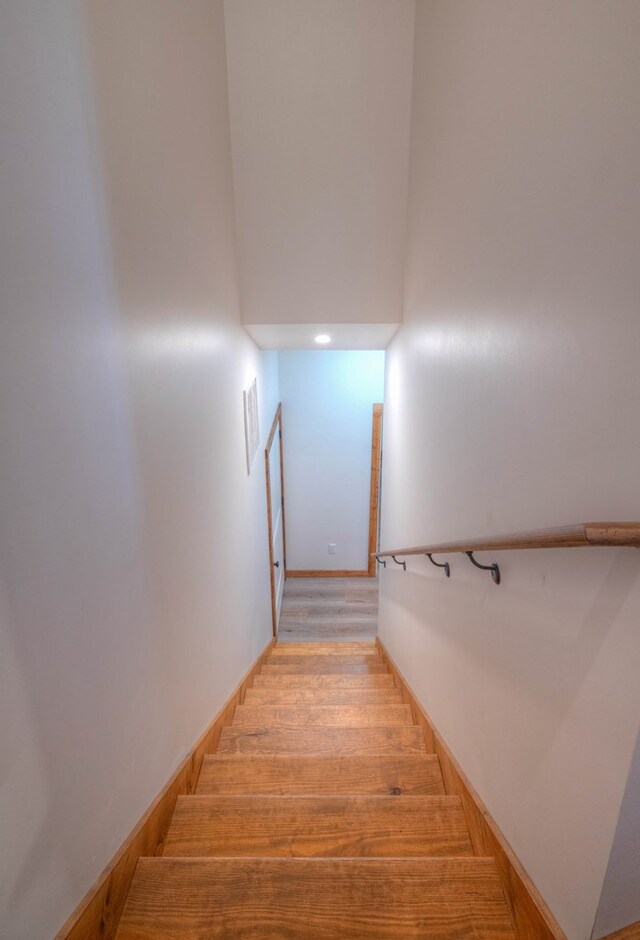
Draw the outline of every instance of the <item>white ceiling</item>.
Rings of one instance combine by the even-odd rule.
[[[386,348],[399,327],[399,323],[347,324],[323,323],[319,324],[245,324],[245,329],[260,348],[265,349],[323,349],[356,350],[382,350]],[[321,346],[315,342],[315,335],[324,334],[331,336],[331,343]]]
[[[271,325],[261,343],[271,346],[276,324],[361,324],[396,324],[401,321],[408,175],[415,0],[225,0],[233,165],[243,319],[255,337],[258,324]],[[367,342],[367,348],[379,348],[380,338]]]

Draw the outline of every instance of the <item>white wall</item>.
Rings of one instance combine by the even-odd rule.
[[[640,855],[640,738],[639,734],[618,821],[614,840],[596,916],[593,937],[597,940],[640,920],[640,866],[638,862]]]
[[[285,351],[278,354],[281,398],[283,405],[283,439],[287,553],[288,569],[319,570],[363,569],[367,567],[371,460],[372,404],[384,401],[384,352],[315,350],[311,351]],[[336,544],[336,554],[328,554],[329,542]]]
[[[92,1],[86,8],[94,44],[88,61],[77,6],[22,0],[1,5],[0,29],[3,76],[0,88],[4,150],[1,193],[0,490],[0,917],[2,940],[48,940],[64,921],[271,636],[263,470],[246,477],[241,389],[258,373],[263,425],[277,404],[277,356],[259,352],[239,327],[222,4],[211,0]]]
[[[232,138],[244,322],[251,324],[399,322],[401,316],[409,146],[414,0],[229,0],[225,5],[228,52]]]
[[[634,1],[430,0],[417,6],[405,320],[387,355],[383,490],[383,548],[597,519],[639,519],[640,283],[640,6]],[[490,809],[571,940],[586,940],[591,931],[640,721],[640,632],[640,551],[595,550],[500,553],[504,584],[499,588],[462,558],[454,560],[450,582],[424,559],[410,562],[408,573],[391,567],[381,574],[380,635]]]

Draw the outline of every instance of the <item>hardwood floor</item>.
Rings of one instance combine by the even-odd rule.
[[[472,857],[473,852],[460,799],[455,796],[416,796],[403,800],[385,796],[323,796],[293,797],[253,795],[225,796],[202,795],[179,797],[163,855],[170,857],[286,858],[291,857]]]
[[[285,584],[278,634],[278,642],[342,641],[346,642],[374,640],[377,632],[378,602],[378,578],[346,578],[300,579],[288,579]]]
[[[514,940],[514,932],[493,858],[356,858],[174,858],[142,858],[137,867],[119,929],[118,940],[205,940],[238,938],[256,940],[412,940]]]
[[[445,795],[445,790],[438,757],[434,754],[418,755],[324,757],[321,761],[315,756],[297,756],[225,757],[219,754],[207,754],[204,760],[198,784],[198,793],[204,795],[245,795],[249,793],[255,796],[364,795],[392,796],[409,795]]]

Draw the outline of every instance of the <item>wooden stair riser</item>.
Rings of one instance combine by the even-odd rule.
[[[382,666],[384,671],[388,671],[378,654],[368,654],[356,653],[336,655],[327,653],[323,655],[281,655],[273,652],[267,659],[266,664],[275,665],[286,665],[305,668],[312,667],[315,672],[322,673],[327,666],[360,665],[367,665]]]
[[[253,688],[246,691],[243,705],[316,705],[353,706],[402,704],[402,695],[400,689],[357,689],[353,690],[333,689],[307,689],[303,688],[283,689]]]
[[[254,706],[245,704],[237,707],[232,722],[232,727],[250,729],[289,727],[318,727],[322,728],[339,727],[351,728],[366,727],[393,727],[412,725],[411,708],[405,704],[352,706],[318,705],[298,705]]]
[[[228,727],[223,729],[219,740],[217,752],[221,754],[324,755],[334,756],[349,755],[364,755],[425,754],[426,748],[423,732],[416,726],[394,728],[295,728],[265,729],[250,731]]]
[[[271,940],[275,937],[315,940],[442,940],[449,938],[472,938],[476,940],[514,940],[512,925],[493,859],[351,859],[347,860],[253,859],[248,860],[149,858],[138,863],[116,940],[202,940],[249,937],[253,940]]]
[[[360,642],[367,639],[376,628],[375,622],[370,619],[363,620],[352,618],[346,621],[342,630],[345,641]],[[320,621],[307,621],[305,628],[319,640],[327,641],[335,636],[335,629],[328,626]],[[284,641],[289,642],[298,629],[295,625],[283,618],[280,622],[278,634]]]
[[[401,857],[474,856],[459,797],[452,796],[395,798],[391,797],[243,797],[179,796],[164,850],[165,856],[218,857]]]
[[[391,689],[396,688],[393,676],[387,673],[381,674],[339,675],[341,674],[325,675],[299,674],[272,674],[268,675],[260,674],[256,675],[253,680],[253,688],[265,688],[342,689]]]
[[[444,795],[444,786],[439,761],[435,755],[377,757],[294,757],[283,756],[275,757],[226,757],[217,754],[205,756],[196,793],[203,795],[325,795]]]
[[[261,667],[261,675],[289,675],[293,674],[302,675],[308,674],[323,675],[354,675],[387,674],[387,667],[379,660],[364,664],[358,663],[354,664],[334,662],[328,663],[317,663],[301,662],[297,660],[291,663],[273,664],[268,662]]]
[[[293,656],[306,655],[341,655],[359,653],[380,656],[379,649],[375,643],[367,642],[306,643],[294,642],[285,643],[277,642],[272,649],[272,654]]]

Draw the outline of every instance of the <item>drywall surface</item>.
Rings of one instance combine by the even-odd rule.
[[[639,519],[640,283],[640,6],[636,3],[432,0],[417,5],[405,319],[387,354],[381,545],[393,547],[598,519]],[[500,553],[504,584],[498,587],[464,558],[454,559],[450,581],[424,559],[410,560],[406,574],[392,566],[381,573],[380,634],[571,940],[588,940],[593,923],[640,722],[640,552],[633,549]]]
[[[251,324],[318,323],[393,323],[401,320],[411,100],[414,0],[231,0],[225,4],[228,51],[231,122],[244,322]]]
[[[367,568],[371,461],[372,405],[384,399],[384,351],[285,351],[278,354],[281,398],[283,406],[283,438],[287,557],[287,568],[307,570],[359,570]],[[328,543],[336,544],[335,554],[328,554]]]
[[[239,325],[222,7],[220,2],[153,0],[94,2],[85,7],[92,38],[88,51],[77,6],[22,0],[0,7],[0,36],[3,77],[0,87],[4,149],[1,204],[0,481],[0,933],[4,940],[50,940],[196,740],[271,635],[263,460],[246,476],[242,390],[257,373],[263,429],[277,402],[277,354],[260,354]]]
[[[593,934],[594,940],[608,935],[640,920],[640,740],[639,736],[625,792],[596,918]]]

